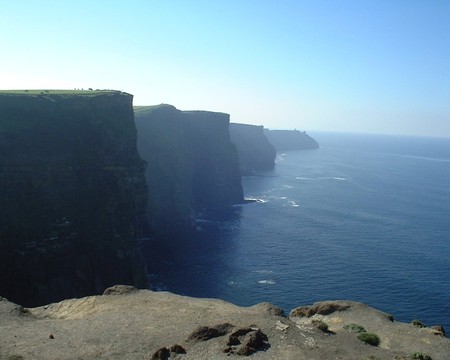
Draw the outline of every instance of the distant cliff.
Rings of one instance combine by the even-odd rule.
[[[265,130],[265,134],[269,140],[269,141],[275,148],[277,152],[291,150],[297,150],[316,149],[320,147],[317,141],[304,132],[296,130]]]
[[[0,92],[0,295],[24,305],[34,305],[101,292],[109,285],[120,282],[142,286],[146,285],[144,268],[135,247],[139,228],[139,218],[145,210],[147,192],[144,177],[144,163],[138,155],[136,147],[136,131],[133,120],[132,95],[111,91],[59,92],[55,91],[25,92]]]
[[[241,173],[245,175],[252,174],[256,171],[270,169],[274,167],[275,163],[276,151],[273,145],[270,143],[265,135],[263,126],[259,126],[233,123],[230,126],[230,132],[231,140],[236,146],[238,151]]]
[[[197,213],[208,209],[226,207],[243,201],[243,196],[236,147],[231,143],[229,133],[229,114],[201,111],[181,111],[170,105],[157,105],[159,106],[135,107],[135,120],[138,133],[138,150],[143,159],[148,162],[146,177],[149,191],[148,212],[149,222],[153,231],[162,233],[191,228]]]

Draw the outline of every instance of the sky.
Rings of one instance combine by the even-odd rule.
[[[63,0],[0,0],[0,89],[71,89],[75,88],[114,89],[134,94],[134,105],[171,104],[182,110],[208,110],[230,113],[232,122],[262,125],[271,129],[300,129],[310,131],[360,132],[450,137],[450,0],[444,0],[225,0]]]

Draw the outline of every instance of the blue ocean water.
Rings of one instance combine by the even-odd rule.
[[[295,307],[329,299],[349,299],[363,302],[393,314],[396,320],[409,321],[419,319],[429,325],[440,324],[450,330],[450,139],[351,134],[312,133],[322,147],[317,150],[287,152],[278,156],[276,168],[259,176],[245,177],[243,183],[245,195],[259,202],[234,207],[228,214],[220,214],[198,221],[199,233],[196,237],[164,241],[152,240],[143,246],[149,265],[150,279],[154,286],[177,293],[191,296],[220,298],[241,305],[251,305],[264,301],[272,302],[288,311]]]

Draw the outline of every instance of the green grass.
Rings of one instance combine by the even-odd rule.
[[[419,320],[415,319],[416,320],[412,320],[411,323],[413,325],[420,328],[424,328],[427,327],[424,323]]]
[[[133,107],[135,114],[140,115],[144,115],[158,109],[165,108],[175,108],[171,105],[167,104],[157,104],[159,105],[143,106],[133,106]]]
[[[350,331],[351,332],[355,333],[359,333],[366,332],[365,328],[358,324],[352,323],[348,324],[346,324],[343,328]]]
[[[120,91],[114,90],[84,90],[76,89],[72,90],[64,89],[25,89],[21,90],[0,90],[0,95],[96,95],[108,93],[120,93]]]
[[[380,342],[380,341],[379,337],[375,334],[371,333],[363,332],[356,337],[360,340],[370,345],[374,346],[378,346]]]

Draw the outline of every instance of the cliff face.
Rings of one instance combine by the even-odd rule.
[[[132,95],[118,92],[86,92],[74,94],[49,92],[41,94],[0,93],[0,247],[0,294],[23,305],[36,305],[71,297],[77,297],[100,292],[112,284],[122,282],[139,286],[145,285],[145,273],[136,248],[136,242],[139,225],[138,217],[144,212],[146,201],[146,188],[144,176],[144,164],[136,151],[136,130],[133,122]]]
[[[275,148],[277,152],[282,151],[295,150],[299,150],[316,149],[320,147],[317,141],[304,132],[296,130],[265,130],[265,134],[269,140],[269,141]]]
[[[200,111],[181,111],[170,105],[160,105],[151,107],[139,107],[135,109],[135,119],[138,132],[138,149],[143,159],[148,162],[146,175],[149,191],[148,212],[149,220],[153,231],[165,233],[169,231],[190,228],[197,213],[206,209],[226,207],[243,201],[243,197],[236,149],[229,138],[229,114]]]
[[[256,171],[261,170],[265,170],[273,168],[275,164],[276,151],[273,145],[270,143],[265,135],[263,126],[258,126],[243,124],[238,124],[232,123],[230,126],[230,132],[231,140],[237,147],[241,172],[244,175],[252,174]]]

